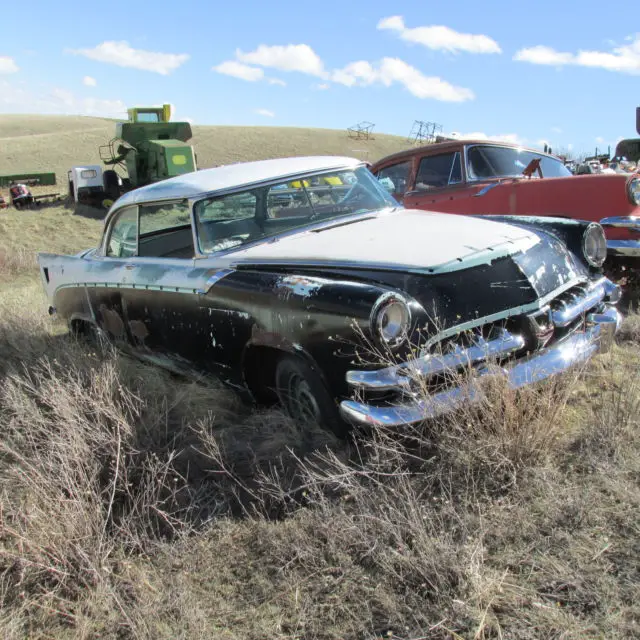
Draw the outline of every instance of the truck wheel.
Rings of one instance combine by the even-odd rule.
[[[314,423],[341,436],[345,435],[347,428],[344,422],[340,418],[335,401],[330,395],[321,377],[314,369],[301,359],[291,356],[283,356],[277,364],[275,378],[277,395],[283,407],[292,418],[303,426]]]
[[[73,181],[69,181],[69,196],[71,200],[71,202],[74,202],[75,204],[74,186]]]
[[[108,199],[115,201],[119,197],[120,193],[120,187],[118,175],[114,170],[108,170],[103,172],[103,182],[105,194]]]

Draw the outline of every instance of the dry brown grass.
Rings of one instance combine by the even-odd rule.
[[[231,395],[211,385],[185,381],[106,349],[100,350],[67,337],[43,312],[44,300],[35,282],[17,296],[0,298],[0,631],[3,637],[224,638],[546,638],[626,638],[638,635],[640,475],[638,345],[629,339],[578,377],[517,395],[494,389],[480,408],[399,436],[380,432],[352,445],[311,430],[305,434],[276,412],[252,414]]]

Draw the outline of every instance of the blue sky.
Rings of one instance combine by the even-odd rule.
[[[129,106],[170,102],[175,106],[175,119],[187,118],[198,124],[280,125],[343,128],[365,119],[376,123],[376,131],[407,135],[415,119],[440,122],[445,131],[501,137],[532,145],[547,141],[555,147],[589,152],[635,134],[635,107],[640,104],[640,33],[634,33],[633,5],[597,1],[475,2],[384,2],[377,0],[326,1],[315,3],[280,1],[209,2],[186,0],[160,8],[160,3],[115,0],[98,5],[70,0],[64,3],[30,0],[28,8],[14,1],[3,8],[3,34],[0,43],[0,113],[63,113],[118,116]]]

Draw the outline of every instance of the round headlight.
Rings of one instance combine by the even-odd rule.
[[[601,225],[596,223],[591,223],[587,228],[584,233],[582,245],[584,257],[590,266],[597,267],[601,267],[605,261],[607,254],[607,246],[605,234]]]
[[[411,315],[409,307],[406,301],[400,296],[396,294],[384,294],[376,303],[372,311],[371,322],[372,329],[376,337],[384,346],[393,348],[398,346],[407,339],[411,320]]]
[[[640,178],[634,178],[629,181],[627,188],[629,199],[632,204],[636,205],[640,205]]]

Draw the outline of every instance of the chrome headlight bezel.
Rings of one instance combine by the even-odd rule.
[[[393,292],[387,292],[379,297],[372,309],[370,317],[370,325],[373,336],[382,347],[393,349],[397,348],[408,340],[412,320],[411,311],[408,301],[403,295]]]
[[[596,223],[592,223],[587,226],[584,232],[582,240],[582,250],[584,258],[591,267],[600,268],[605,262],[607,255],[607,245],[606,236],[602,225]]]
[[[638,206],[640,206],[640,177],[632,177],[627,184],[627,192],[628,198],[631,204]]]

